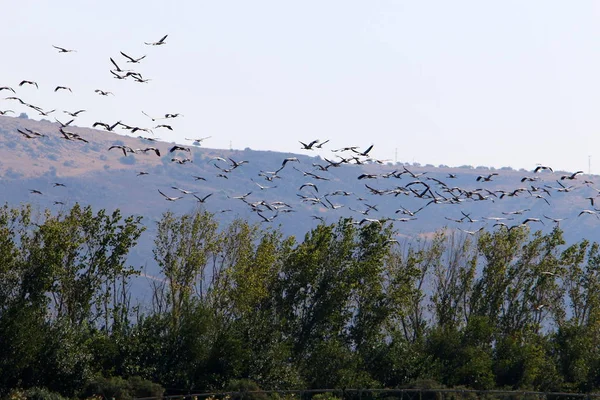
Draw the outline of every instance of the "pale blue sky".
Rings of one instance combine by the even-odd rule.
[[[13,86],[24,100],[44,108],[64,110],[87,109],[77,123],[88,127],[95,121],[113,122],[119,119],[128,124],[153,127],[141,111],[154,115],[178,112],[186,117],[172,121],[175,132],[155,130],[156,137],[185,144],[184,137],[213,136],[204,143],[206,147],[263,149],[301,153],[297,140],[331,139],[323,155],[330,157],[332,148],[375,145],[371,155],[392,160],[398,148],[398,160],[457,166],[465,164],[533,169],[538,162],[560,169],[588,171],[588,156],[592,156],[592,173],[600,173],[600,155],[596,150],[600,141],[600,3],[591,1],[342,1],[138,1],[24,0],[2,2],[3,20],[0,30],[3,38],[0,86]],[[124,68],[129,66],[119,52],[148,57],[134,68],[152,81],[145,85],[111,78],[109,56]],[[9,95],[2,91],[0,109],[24,110],[33,118],[43,118],[2,98]],[[23,78],[38,81],[40,89],[16,87]],[[143,42],[157,40],[169,33],[166,46],[148,47]],[[77,49],[78,53],[58,54],[52,44]],[[95,88],[113,91],[116,96],[107,98],[94,94]],[[70,86],[75,93],[52,92],[56,85]]]

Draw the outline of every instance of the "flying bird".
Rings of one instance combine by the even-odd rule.
[[[578,215],[578,217],[584,214],[587,214],[594,215],[598,218],[599,218],[597,212],[593,210],[592,210],[584,209],[586,210],[582,210]]]
[[[171,188],[179,191],[184,194],[193,194],[196,193],[188,190],[187,190],[179,188],[175,186],[172,186]]]
[[[107,123],[100,122],[96,122],[91,126],[95,128],[98,126],[104,127],[107,131],[113,131],[113,129],[117,126],[121,124],[120,121],[118,121],[112,125],[107,124]]]
[[[554,222],[555,223],[559,224],[562,221],[568,218],[555,218],[549,217],[545,215],[543,215],[543,217]]]
[[[158,190],[158,191],[162,196],[166,198],[167,201],[175,201],[183,198],[183,196],[175,197],[170,197],[166,195],[159,189]]]
[[[112,70],[110,70],[110,73],[113,74],[114,78],[116,79],[123,80],[127,78],[128,77],[124,75],[120,75],[116,72]]]
[[[63,48],[58,46],[53,45],[51,46],[60,51],[58,52],[61,53],[65,53],[76,52],[76,50]]]
[[[71,132],[66,131],[63,127],[60,127],[59,130],[62,135],[63,135],[62,138],[66,140],[72,141],[77,140],[82,141],[86,143],[88,143],[88,141],[80,136],[79,134]]]
[[[59,90],[67,90],[72,93],[72,92],[71,88],[64,86],[57,86],[54,90],[54,92],[57,92]]]
[[[374,145],[370,145],[365,151],[361,152],[357,151],[354,149],[353,151],[358,154],[362,156],[366,157],[368,154],[372,149]]]
[[[537,218],[526,218],[521,224],[521,225],[525,225],[530,222],[538,222],[543,224],[544,226],[544,222],[541,219]]]
[[[19,129],[16,130],[25,137],[25,138],[30,139],[38,138],[38,136],[32,135]]]
[[[261,185],[253,180],[254,179],[251,179],[252,181],[253,182],[262,190],[277,188],[277,186],[265,186]]]
[[[299,162],[299,159],[296,157],[288,157],[290,158],[286,158],[283,160],[281,168],[285,167],[285,165],[289,162]]]
[[[186,148],[181,146],[175,145],[168,151],[171,152],[171,153],[178,150],[182,151],[191,152],[190,148]]]
[[[166,44],[165,39],[169,36],[167,35],[166,35],[159,40],[160,41],[154,42],[143,42],[147,45],[157,46]]]
[[[39,115],[46,116],[47,116],[52,113],[56,111],[55,109],[49,111],[45,111],[40,109],[35,109],[38,111]]]
[[[475,231],[472,231],[466,230],[459,228],[457,229],[459,230],[470,235],[474,235],[483,230],[485,228],[483,227],[482,227]]]
[[[19,101],[22,105],[27,105],[27,103],[26,103],[21,99],[17,97],[12,96],[10,97],[6,97],[5,100],[15,100]]]
[[[301,185],[298,190],[300,191],[301,190],[305,187],[312,187],[318,194],[318,187],[313,183],[305,183]]]
[[[315,147],[321,149],[323,145],[329,142],[330,141],[329,139],[325,141],[317,144],[313,147]]]
[[[124,156],[127,156],[127,153],[135,153],[135,152],[131,147],[123,145],[114,145],[109,147],[109,151],[116,148],[122,150]]]
[[[144,153],[144,154],[148,152],[148,151],[152,151],[159,157],[161,156],[160,151],[158,148],[154,147],[146,147],[148,148],[140,149],[136,149],[138,150]]]
[[[560,180],[566,180],[564,179],[572,180],[576,179],[577,175],[582,174],[585,172],[583,171],[578,171],[574,173],[573,174],[561,176]]]
[[[203,197],[202,198],[194,194],[192,195],[199,201],[197,202],[203,203],[211,196],[214,194],[212,193],[209,194]]]
[[[65,113],[73,117],[76,117],[81,113],[85,112],[87,110],[82,110],[84,109],[76,111],[75,112],[63,111]]]
[[[33,85],[35,86],[39,89],[37,82],[26,80],[24,80],[19,83],[19,86],[22,86],[26,84]]]
[[[145,55],[137,59],[130,56],[121,51],[121,55],[122,55],[128,59],[127,63],[128,62],[133,63],[138,63],[147,56]]]
[[[246,164],[250,162],[246,160],[239,161],[236,161],[231,158],[228,159],[230,160],[232,165],[232,169],[234,169],[244,164]]]
[[[534,170],[533,172],[536,173],[541,172],[539,171],[547,170],[551,172],[554,172],[552,168],[548,166],[538,165]]]
[[[497,176],[499,174],[497,173],[492,173],[488,175],[479,175],[476,179],[476,181],[489,182],[491,181],[493,176]]]
[[[207,136],[209,137],[197,138],[185,138],[185,140],[193,141],[194,142],[200,144],[205,140],[211,138],[211,136]]]
[[[313,145],[317,144],[319,141],[320,140],[316,139],[307,144],[301,141],[298,142],[302,145],[302,150],[313,150]]]
[[[132,70],[125,70],[121,69],[118,65],[114,60],[115,59],[110,58],[111,63],[115,66],[115,70],[113,71],[122,72],[129,72]]]

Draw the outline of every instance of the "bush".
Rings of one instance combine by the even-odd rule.
[[[25,397],[29,400],[66,400],[59,393],[52,392],[45,388],[39,388],[35,387],[29,389],[24,392]]]
[[[132,398],[131,394],[129,393],[127,381],[119,377],[106,378],[102,377],[97,377],[87,384],[83,392],[83,396],[86,397],[94,396],[98,395],[108,399],[114,398],[118,400],[131,400]]]
[[[341,400],[340,397],[336,396],[334,393],[330,392],[326,392],[324,393],[320,393],[313,396],[312,395],[312,400]]]
[[[161,386],[139,377],[132,377],[127,380],[120,377],[113,377],[109,378],[97,377],[87,384],[82,394],[85,397],[97,396],[99,395],[106,399],[125,400],[130,400],[136,397],[162,397],[164,390]]]
[[[233,392],[253,392],[260,391],[261,389],[256,382],[246,379],[241,379],[237,380],[230,380],[226,388],[226,391]],[[264,393],[247,393],[242,396],[238,395],[233,395],[232,398],[234,400],[239,400],[243,398],[245,400],[268,400],[268,396]]]
[[[140,377],[135,376],[128,379],[129,386],[131,394],[135,397],[162,397],[165,391],[165,389],[161,386],[148,380],[143,379]]]
[[[133,156],[124,156],[119,159],[120,163],[126,165],[132,165],[136,164],[136,160],[135,156],[131,155]]]

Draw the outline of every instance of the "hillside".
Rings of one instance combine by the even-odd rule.
[[[182,151],[168,152],[173,143],[155,142],[105,131],[68,126],[67,131],[80,134],[87,142],[63,139],[58,123],[0,116],[0,202],[12,204],[31,203],[40,209],[68,207],[76,202],[109,209],[119,208],[126,214],[143,215],[148,229],[130,262],[154,272],[151,251],[154,223],[164,211],[187,212],[200,205],[217,214],[220,221],[227,222],[238,216],[266,223],[248,204],[255,203],[255,209],[287,234],[302,235],[320,222],[314,216],[331,223],[342,217],[351,217],[358,221],[363,219],[408,218],[406,222],[394,222],[400,237],[426,236],[443,226],[472,232],[481,228],[494,229],[496,221],[484,218],[513,218],[501,221],[510,226],[520,224],[527,218],[539,218],[542,222],[528,222],[532,229],[550,230],[555,223],[543,216],[566,219],[560,223],[568,240],[588,239],[600,242],[599,216],[588,214],[577,216],[584,209],[594,210],[588,198],[599,194],[592,183],[599,177],[579,174],[575,179],[559,179],[566,173],[545,171],[535,174],[531,171],[499,170],[465,167],[455,168],[367,162],[362,165],[342,165],[321,171],[312,164],[328,165],[326,161],[317,156],[291,154],[249,150],[223,150],[191,145],[190,153]],[[112,145],[122,145],[136,149],[154,146],[160,150],[160,158],[152,152],[125,155],[120,149],[107,150]],[[289,161],[272,182],[259,175],[262,171],[277,171],[286,157],[297,157],[299,162]],[[196,193],[199,198],[212,194],[202,205],[190,194],[179,193],[173,186]],[[47,136],[28,139],[16,130],[30,129]],[[330,160],[341,160],[336,154],[348,158],[353,152],[326,152]],[[231,163],[213,157],[247,162],[234,169]],[[176,157],[181,159],[189,157],[193,162],[182,164],[170,161]],[[476,180],[478,176],[496,173],[490,181]],[[167,201],[157,190],[171,197],[182,196],[178,201]],[[288,204],[277,210],[271,204],[277,201]],[[315,183],[319,192],[309,186],[299,189],[304,183]],[[518,210],[529,210],[517,215],[502,214]],[[336,191],[348,191],[351,195],[331,195]],[[520,182],[526,176],[538,179],[532,182]],[[249,193],[245,202],[234,197]],[[372,174],[371,178],[357,179],[361,174]],[[321,201],[301,199],[300,194]],[[340,144],[330,144],[325,146],[331,150]],[[329,180],[316,179],[307,172]],[[517,188],[529,189],[511,194]],[[395,212],[403,207],[408,211]],[[36,189],[43,194],[31,193]],[[206,179],[197,181],[194,176]],[[54,186],[56,182],[66,186]],[[413,216],[408,215],[421,209]]]

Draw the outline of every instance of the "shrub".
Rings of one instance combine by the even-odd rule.
[[[148,380],[143,379],[140,377],[135,376],[128,379],[129,386],[131,394],[135,397],[162,397],[165,391],[165,389],[161,386]]]
[[[132,398],[131,394],[129,393],[127,381],[119,377],[106,378],[102,377],[96,377],[86,385],[83,391],[83,395],[86,397],[95,396],[99,395],[107,399],[115,398],[117,400],[131,400]]]
[[[120,377],[113,377],[109,378],[101,377],[96,377],[87,384],[82,394],[84,397],[101,396],[106,399],[125,400],[130,400],[136,397],[162,397],[164,390],[161,386],[139,377],[132,377],[127,380]]]
[[[226,388],[226,391],[235,392],[253,392],[260,391],[261,389],[256,382],[246,379],[241,379],[237,380],[230,380]],[[268,400],[268,396],[264,393],[246,393],[242,396],[238,395],[233,395],[232,398],[234,400],[239,400],[243,398],[245,400]]]
[[[49,391],[48,389],[44,388],[33,387],[25,391],[24,394],[28,400],[64,400],[66,399],[59,394],[54,392]]]
[[[124,156],[119,159],[120,163],[126,165],[132,165],[136,164],[136,160],[135,156],[131,155],[133,156]]]
[[[340,400],[340,397],[336,396],[335,395],[334,393],[330,392],[326,392],[324,393],[320,393],[313,396],[312,395],[312,400]]]

